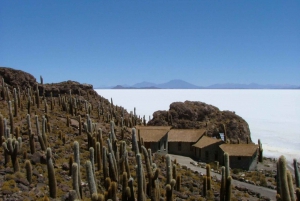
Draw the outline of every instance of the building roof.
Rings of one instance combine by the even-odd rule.
[[[161,140],[161,138],[162,138],[167,134],[171,127],[164,126],[166,127],[158,126],[139,126],[140,127],[136,127],[137,133],[137,137],[138,136],[138,132],[140,132],[140,137],[144,139],[142,140],[145,142],[157,142]],[[139,140],[138,137],[137,138],[137,140]]]
[[[203,136],[206,131],[205,129],[171,129],[168,134],[168,142],[194,142],[194,143],[198,141],[201,136]]]
[[[140,125],[136,126],[136,130],[170,130],[171,128],[171,126],[138,126]]]
[[[200,140],[195,144],[192,146],[199,148],[203,148],[213,144],[220,143],[222,143],[222,140],[220,139],[218,139],[210,137],[203,135],[205,136],[202,136]]]
[[[253,154],[257,151],[258,147],[258,145],[254,144],[223,144],[219,146],[223,151],[223,152],[227,152],[229,155],[230,156],[253,156]]]

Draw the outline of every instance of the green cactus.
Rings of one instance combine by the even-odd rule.
[[[109,173],[112,180],[117,182],[118,180],[117,174],[116,171],[117,171],[113,161],[113,158],[112,153],[108,153],[109,170]]]
[[[91,198],[92,196],[92,194],[95,193],[97,194],[97,189],[95,180],[94,175],[92,168],[92,164],[91,161],[87,160],[89,161],[86,161],[86,166],[87,178],[89,186]]]
[[[207,193],[207,176],[204,175],[203,178],[203,194],[202,192],[203,197],[206,197]]]
[[[102,161],[103,169],[103,173],[104,179],[108,178],[109,176],[109,172],[107,164],[108,164],[107,159],[107,151],[105,146],[103,146],[102,155],[102,159],[103,163]]]
[[[290,172],[291,171],[287,171],[287,177],[289,189],[290,197],[292,201],[295,201],[294,188],[293,183],[292,176]]]
[[[12,112],[12,108],[11,101],[8,102],[9,106],[9,110],[10,124],[10,129],[13,133],[14,129],[14,121]]]
[[[4,137],[5,136],[4,131],[5,131],[4,128],[4,123],[3,116],[4,115],[0,114],[0,144],[2,145],[3,142],[2,137]]]
[[[176,190],[179,191],[180,191],[181,187],[181,175],[177,175],[176,178]]]
[[[136,154],[136,163],[137,161],[136,171],[138,187],[138,194],[137,199],[140,201],[145,201],[144,189],[144,185],[143,182],[144,182],[143,178],[144,174],[143,171],[141,155],[139,154],[140,153]]]
[[[286,160],[284,156],[280,156],[279,160],[278,161],[278,168],[280,168],[276,171],[279,171],[280,181],[279,179],[281,189],[280,190],[280,196],[282,199],[282,201],[291,201],[289,187],[287,178],[286,161]]]
[[[57,184],[54,168],[53,163],[51,157],[52,153],[51,155],[51,149],[49,148],[47,148],[47,167],[48,175],[49,189],[50,197],[52,198],[56,198],[57,196]]]
[[[295,179],[296,187],[299,188],[300,186],[300,179],[299,170],[298,166],[297,161],[296,159],[293,159],[293,163],[295,175]]]
[[[90,157],[90,161],[92,165],[93,174],[95,175],[95,160],[94,155],[95,157],[94,153],[94,149],[95,148],[91,147],[89,149],[90,156],[89,154]]]
[[[226,182],[225,173],[225,168],[223,165],[221,168],[221,178],[220,193],[220,201],[224,201],[225,197]]]
[[[35,96],[37,108],[40,108],[40,104],[39,93],[38,84],[36,84],[36,93],[35,91],[36,98]]]
[[[225,195],[226,193],[225,197],[225,201],[231,201],[232,195],[232,189],[231,187],[232,179],[230,175],[228,178],[227,176],[226,183],[226,191]]]
[[[125,200],[123,201],[127,200],[128,196],[128,192],[126,190],[128,186],[128,182],[127,173],[125,172],[123,172],[122,177],[122,201]]]
[[[82,135],[82,122],[81,115],[78,115],[78,119],[79,131],[79,135]]]
[[[30,160],[26,160],[25,162],[26,176],[27,179],[30,184],[32,183],[32,166]]]
[[[101,147],[99,142],[97,142],[96,145],[96,156],[97,166],[97,170],[100,171],[101,169]]]
[[[172,175],[172,168],[171,159],[169,155],[168,154],[165,156],[166,160],[166,170],[167,178],[166,183],[169,184],[171,183]]]
[[[83,197],[81,185],[81,181],[80,166],[80,152],[79,143],[76,141],[75,140],[73,144],[74,156],[74,160],[76,164],[77,162],[78,168],[78,183],[80,194],[81,199]]]
[[[18,100],[16,88],[13,89],[14,101],[14,117],[17,117],[18,115]]]
[[[140,154],[139,149],[136,137],[136,129],[134,128],[132,128],[132,149],[135,153],[135,155],[139,154],[139,152]]]
[[[211,190],[211,169],[209,164],[206,165],[206,169],[207,183],[207,190]]]
[[[154,199],[155,196],[153,190],[152,192],[152,188],[155,188],[155,181],[158,177],[159,170],[157,168],[154,173],[152,172],[151,163],[150,165],[150,160],[147,149],[143,146],[141,146],[141,148],[143,152],[146,166],[148,181],[148,185],[147,192],[148,196],[152,199]]]

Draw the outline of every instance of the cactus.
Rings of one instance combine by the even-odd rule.
[[[96,193],[97,195],[97,189],[95,180],[94,175],[92,168],[92,164],[91,161],[88,160],[86,163],[86,166],[87,178],[89,186],[91,198],[93,194]]]
[[[141,155],[140,154],[136,154],[136,159],[137,163],[136,170],[137,179],[138,187],[138,195],[137,199],[140,201],[145,201],[144,188],[144,186],[143,181],[144,183],[143,176],[143,171]]]
[[[18,115],[18,100],[16,88],[13,89],[14,99],[14,117],[17,117]]]
[[[79,135],[82,135],[82,122],[81,115],[78,115],[78,119],[79,129]]]
[[[74,162],[74,160],[72,156],[70,156],[69,159],[69,176],[73,175],[72,174],[72,165]]]
[[[14,129],[14,121],[12,112],[12,108],[11,101],[7,102],[9,103],[9,110],[10,124],[10,129],[13,133]]]
[[[169,184],[170,184],[172,177],[172,168],[171,159],[169,155],[168,154],[165,156],[166,160],[166,170],[167,178],[166,183]]]
[[[103,167],[103,174],[105,180],[108,176],[109,178],[109,171],[107,165],[107,151],[105,146],[103,146],[102,154],[102,158],[103,162],[102,161]]]
[[[289,188],[290,196],[291,200],[294,201],[295,201],[294,189],[293,184],[292,176],[290,172],[291,171],[287,171],[287,179]]]
[[[123,172],[122,177],[122,201],[125,200],[127,200],[128,197],[130,197],[130,190],[128,193],[128,180],[127,173],[125,172]]]
[[[95,165],[94,152],[94,148],[92,147],[89,148],[90,157],[90,161],[92,165],[92,168],[94,176],[95,176]]]
[[[74,160],[76,164],[77,162],[78,168],[78,182],[80,194],[79,198],[80,196],[82,199],[83,193],[82,195],[81,181],[80,166],[80,156],[79,143],[76,141],[75,140],[73,144],[74,154]]]
[[[57,194],[57,184],[55,174],[53,163],[51,157],[51,149],[49,148],[47,148],[47,165],[48,177],[49,187],[50,197],[52,198],[56,198]]]
[[[297,162],[296,158],[295,160],[294,158],[293,163],[295,175],[295,179],[296,187],[299,188],[300,186],[300,179],[299,170]]]
[[[262,144],[260,140],[261,139],[258,139],[259,151],[259,159],[258,157],[259,162],[263,162],[263,151]]]
[[[211,169],[209,164],[207,164],[206,167],[207,182],[207,190],[211,190],[211,171],[210,173]]]
[[[97,166],[97,170],[100,171],[101,169],[101,147],[99,142],[97,142],[96,145],[96,156]]]
[[[176,190],[179,191],[180,191],[181,187],[181,175],[177,175],[176,178]]]
[[[2,145],[3,142],[2,137],[4,137],[5,136],[4,131],[5,131],[4,128],[4,123],[3,116],[4,115],[0,114],[0,144]]]
[[[36,98],[35,97],[36,100],[37,108],[40,108],[40,104],[39,93],[38,84],[36,84],[36,94],[35,92]]]
[[[38,139],[42,150],[45,151],[46,151],[46,147],[42,136],[40,133],[40,129],[39,124],[38,117],[36,114],[35,118],[36,122],[36,127]]]
[[[46,133],[46,124],[47,120],[46,120],[45,116],[42,116],[42,137],[45,147],[48,147],[48,145]]]
[[[232,179],[230,175],[226,180],[226,190],[225,201],[231,201],[232,193],[231,185]]]
[[[296,193],[297,201],[299,201],[300,199],[300,189],[298,188],[296,189]]]
[[[132,148],[135,153],[135,155],[139,154],[140,153],[139,150],[137,141],[136,136],[136,129],[134,128],[132,128]]]
[[[224,201],[225,197],[226,180],[225,175],[225,168],[223,165],[221,168],[221,178],[220,193],[220,201]]]
[[[156,169],[154,173],[153,174],[152,170],[148,153],[147,149],[143,146],[141,146],[141,148],[143,152],[146,165],[147,174],[148,180],[148,184],[147,193],[149,197],[153,199],[155,196],[153,192],[152,193],[152,188],[155,188],[155,184],[154,181],[158,178],[159,170],[160,169]]]
[[[286,160],[284,156],[280,156],[279,160],[278,161],[278,168],[280,168],[276,171],[279,171],[280,181],[279,179],[281,189],[280,190],[280,196],[282,199],[282,201],[291,201],[289,188],[287,178],[286,164]]]
[[[203,194],[202,192],[203,197],[206,197],[207,193],[207,176],[203,176]]]
[[[108,159],[109,165],[109,173],[112,180],[117,182],[118,180],[117,171],[113,161],[113,158],[112,153],[108,153],[108,157],[109,161]]]
[[[27,179],[29,183],[32,183],[32,166],[30,160],[26,160],[25,162],[26,176]]]

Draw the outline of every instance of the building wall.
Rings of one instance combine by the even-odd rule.
[[[150,143],[150,147],[152,151],[152,153],[165,154],[169,153],[168,152],[168,146],[167,139],[167,135],[165,135],[160,141],[156,142],[152,142]]]
[[[216,161],[220,161],[220,155],[221,149],[220,151],[219,145],[223,143],[221,141],[220,143],[216,143],[206,147],[199,149],[201,148],[196,148],[196,153],[195,158],[204,162],[208,163]]]
[[[255,170],[257,165],[257,151],[251,156],[229,156],[230,168],[235,169],[251,170]],[[224,165],[224,157],[222,160],[222,164]]]
[[[168,153],[173,154],[181,155],[186,156],[194,157],[195,153],[195,149],[191,146],[195,143],[185,142],[168,142]]]

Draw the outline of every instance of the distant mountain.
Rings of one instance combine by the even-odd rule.
[[[275,84],[262,85],[254,83],[246,84],[240,84],[230,83],[226,83],[224,84],[217,84],[211,85],[204,88],[211,89],[295,89],[298,87],[295,85],[273,85]]]
[[[149,82],[144,82],[146,81],[139,83],[138,83],[131,86],[132,87],[139,88],[143,88],[156,87],[157,84]]]
[[[127,85],[118,85],[114,87],[110,87],[113,89],[300,89],[300,87],[295,85],[281,85],[271,84],[263,85],[255,83],[245,84],[228,83],[222,84],[216,84],[205,87],[195,85],[179,79],[175,79],[168,82],[160,84],[150,83],[152,82],[146,82],[146,81],[135,84],[131,86]]]
[[[177,79],[174,80],[172,80],[168,82],[160,84],[157,85],[157,87],[164,89],[196,89],[203,88],[189,83],[185,81]]]

